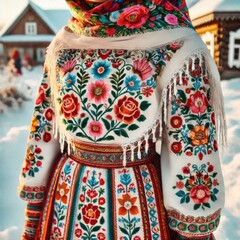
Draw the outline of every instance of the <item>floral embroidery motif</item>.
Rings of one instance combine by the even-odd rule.
[[[22,170],[22,175],[25,179],[27,176],[34,177],[37,172],[38,172],[42,165],[42,161],[44,160],[43,156],[41,155],[42,151],[42,149],[38,147],[36,146],[38,145],[29,145],[27,150],[26,155],[24,162],[24,164]]]
[[[209,86],[209,81],[207,77],[203,75],[204,70],[204,64],[202,67],[197,63],[195,61],[195,70],[191,70],[189,80],[183,73],[183,86],[179,86],[176,94],[171,102],[171,109],[170,126],[168,134],[172,137],[171,151],[179,156],[184,153],[188,156],[196,155],[201,161],[205,155],[209,154],[218,150],[216,139],[215,141],[216,131],[213,108],[212,105],[211,92]],[[191,63],[189,68],[191,69]]]
[[[57,186],[54,205],[54,213],[52,222],[51,239],[59,239],[63,240],[64,238],[64,225],[66,221],[67,209],[68,209],[70,190],[71,192],[70,187],[72,183],[72,175],[76,165],[76,163],[71,160],[67,163],[62,171],[60,176],[60,180]]]
[[[187,5],[183,2],[176,4],[166,1],[166,3],[162,3],[162,1],[151,1],[153,0],[142,1],[132,7],[131,1],[109,1],[96,6],[91,4],[92,9],[91,12],[82,10],[89,7],[79,1],[79,2],[67,0],[67,2],[74,13],[74,16],[79,15],[78,17],[72,19],[69,24],[70,28],[75,32],[90,36],[106,37],[117,36],[129,36],[129,35],[155,31],[162,29],[174,28],[182,26],[188,27],[192,27],[190,20],[188,18]]]
[[[177,189],[176,196],[180,197],[180,204],[186,203],[187,205],[189,202],[193,203],[193,209],[196,210],[201,207],[204,211],[206,207],[207,208],[211,208],[210,201],[215,202],[217,199],[217,195],[219,191],[217,187],[219,185],[218,180],[216,177],[218,172],[214,172],[214,166],[208,162],[207,165],[203,164],[198,167],[196,164],[192,165],[189,163],[181,169],[183,174],[178,174],[177,177],[180,181],[177,181],[175,186],[173,186],[173,189]]]
[[[35,102],[34,114],[33,114],[30,132],[30,138],[34,138],[37,142],[38,141],[42,139],[45,142],[49,142],[52,138],[51,134],[52,128],[52,121],[54,116],[54,112],[50,104],[51,92],[50,86],[47,81],[48,75],[47,69],[45,69],[42,82],[40,87],[39,88],[38,92],[38,96]]]
[[[156,78],[176,51],[183,45],[177,42],[152,51],[103,50],[83,50],[79,51],[73,50],[65,50],[60,53],[57,68],[61,70],[58,77],[59,89],[59,96],[58,100],[60,109],[60,113],[67,130],[79,137],[86,138],[91,141],[97,142],[109,140],[115,140],[117,136],[129,138],[128,132],[138,130],[140,124],[146,120],[144,112],[149,111],[151,104],[151,98],[154,97],[154,92],[156,88]]]
[[[208,234],[213,231],[218,227],[220,219],[220,210],[217,211],[211,215],[205,217],[201,216],[200,217],[186,216],[174,210],[168,210],[167,213],[168,214],[169,226],[173,229],[177,231],[188,233],[195,236],[201,236],[205,233]]]
[[[79,213],[77,217],[79,224],[81,228],[77,228],[75,232],[75,237],[80,237],[84,240],[91,239],[105,239],[105,229],[101,227],[105,222],[104,213],[106,209],[105,205],[106,201],[104,193],[105,184],[105,180],[101,177],[101,172],[87,170],[85,175],[83,178],[83,184],[81,193],[79,197],[80,204],[78,205]]]
[[[118,217],[118,221],[120,225],[119,228],[121,232],[126,236],[124,238],[122,235],[122,239],[136,239],[140,236],[135,236],[139,231],[141,227],[139,226],[140,218],[137,216],[140,212],[139,206],[137,202],[137,197],[135,196],[136,188],[136,187],[133,181],[129,172],[130,171],[126,169],[118,170],[118,174],[120,174],[120,184],[118,184],[117,189],[117,194],[122,197],[118,198],[117,199],[117,200],[120,206],[118,208],[118,214],[123,217]]]
[[[19,194],[22,199],[26,201],[33,202],[37,201],[35,202],[43,201],[44,197],[44,192],[46,187],[45,186],[35,187],[27,186],[23,185],[25,186],[21,186],[19,190],[20,194]]]
[[[139,168],[141,169],[141,173],[144,186],[145,194],[147,202],[148,208],[148,213],[151,229],[152,238],[154,239],[158,239],[161,237],[160,234],[158,214],[157,204],[159,204],[156,201],[156,196],[154,190],[153,183],[152,183],[150,174],[147,166],[145,165],[143,165]]]

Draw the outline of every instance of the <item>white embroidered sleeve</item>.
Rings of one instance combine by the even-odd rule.
[[[40,202],[42,201],[47,182],[55,159],[59,152],[59,144],[58,140],[54,138],[53,133],[54,110],[52,105],[51,96],[51,90],[50,83],[48,75],[48,71],[45,67],[42,81],[38,91],[38,95],[36,100],[33,114],[31,124],[29,136],[27,146],[26,155],[23,164],[22,170],[20,175],[19,194],[21,198],[27,201],[32,202]]]
[[[163,98],[166,102],[164,111],[166,115],[163,130],[163,140],[161,156],[162,179],[164,202],[167,211],[169,226],[170,228],[185,237],[193,239],[210,235],[216,229],[219,224],[221,210],[224,204],[224,186],[220,163],[218,144],[217,123],[218,119],[224,115],[219,112],[221,102],[216,103],[216,94],[220,94],[221,89],[213,88],[214,82],[214,77],[207,66],[206,59],[200,54],[196,54],[186,61],[183,66],[174,76],[171,82],[167,87]]]

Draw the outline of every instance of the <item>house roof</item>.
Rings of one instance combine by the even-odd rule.
[[[239,12],[240,14],[240,0],[198,0],[191,6],[189,10],[191,19],[193,20],[204,16],[213,13],[219,13],[217,12],[224,13],[234,13]]]
[[[3,36],[8,30],[22,15],[26,10],[27,12],[28,7],[31,7],[41,18],[49,27],[54,33],[57,33],[60,28],[67,24],[68,20],[69,18],[70,20],[71,15],[68,9],[44,9],[42,8],[38,5],[31,1],[28,2],[18,14],[10,21],[3,27],[0,33],[0,36]]]

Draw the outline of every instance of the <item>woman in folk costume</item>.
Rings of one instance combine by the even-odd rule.
[[[26,156],[22,170],[19,191],[20,197],[27,201],[25,228],[22,239],[105,239],[109,240],[184,239],[213,239],[213,233],[219,225],[221,210],[224,204],[224,187],[220,164],[218,145],[224,145],[225,126],[222,97],[218,72],[208,50],[193,28],[188,13],[185,0],[94,0],[76,1],[67,0],[73,16],[68,26],[60,30],[48,49],[43,77],[33,115]],[[156,153],[156,141],[161,157]]]

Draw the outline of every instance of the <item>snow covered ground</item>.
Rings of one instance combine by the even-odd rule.
[[[18,178],[25,152],[28,131],[33,107],[33,100],[23,102],[22,108],[7,109],[3,114],[0,114],[0,240],[16,240],[20,239],[23,224],[24,208],[25,203],[18,198],[16,191],[18,183]],[[217,240],[236,240],[240,239],[240,192],[240,122],[240,78],[227,81],[222,81],[222,85],[225,99],[225,107],[227,115],[228,137],[228,142],[229,146],[224,155],[222,162],[222,166],[225,180],[226,190],[226,203],[223,211],[221,223],[215,235]],[[24,71],[23,77],[17,79],[15,83],[21,84],[26,84],[30,86],[31,90],[27,89],[27,94],[30,98],[34,99],[37,92],[37,87],[41,79],[42,67],[38,66],[32,72]],[[2,78],[0,74],[0,83],[2,82]]]

